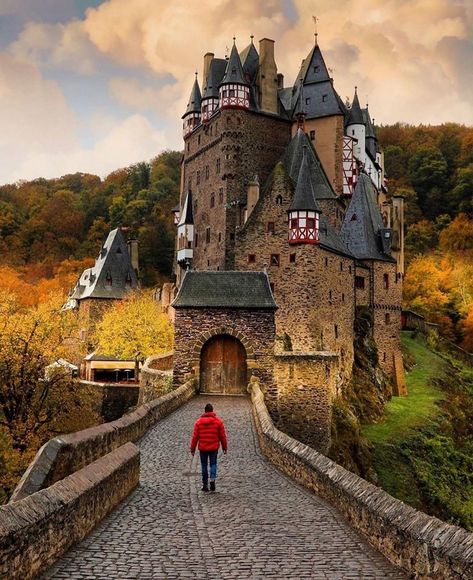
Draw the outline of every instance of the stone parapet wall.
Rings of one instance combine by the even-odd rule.
[[[128,442],[140,439],[150,427],[160,419],[168,415],[189,400],[195,393],[196,385],[195,381],[191,380],[172,392],[141,406],[131,413],[115,421],[70,434],[54,438],[47,442],[39,451],[20,481],[13,494],[10,502],[15,502],[49,486],[55,483]]]
[[[73,545],[82,539],[119,503],[138,485],[140,468],[139,450],[131,441],[51,486],[20,501],[0,507],[0,578],[27,580],[35,578]]]
[[[140,382],[139,405],[147,403],[167,393],[172,389],[173,363],[174,353],[167,353],[163,355],[150,356],[145,362],[141,370],[140,377]]]
[[[336,373],[338,368],[338,357],[335,353],[325,352],[299,353],[285,352],[274,355],[274,380],[277,387],[277,397],[266,397],[271,415],[275,420],[278,426],[286,432],[298,436],[304,441],[322,452],[326,452],[330,445],[330,440],[332,400],[335,396]]]
[[[351,526],[366,536],[370,543],[393,563],[415,578],[434,580],[473,579],[473,535],[460,527],[450,525],[416,510],[391,496],[384,491],[345,469],[318,452],[283,433],[274,427],[265,404],[263,394],[258,385],[253,382],[251,389],[254,416],[260,445],[263,452],[279,469],[297,482],[326,500],[338,509],[347,519]]]

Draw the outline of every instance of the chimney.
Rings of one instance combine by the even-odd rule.
[[[128,252],[133,270],[135,271],[135,273],[139,278],[139,260],[138,243],[138,239],[129,239],[127,243]]]
[[[284,87],[284,76],[282,73],[278,73],[277,76],[277,81],[278,89],[283,89]]]
[[[278,82],[277,68],[274,57],[274,41],[270,39],[264,38],[259,42],[260,52],[259,60],[260,62],[258,79],[260,98],[260,106],[262,111],[278,114],[278,100],[277,96]]]
[[[260,192],[260,187],[259,180],[256,174],[253,179],[249,182],[248,186],[247,195],[247,203],[245,215],[245,223],[253,211],[255,206],[258,201]]]
[[[203,80],[202,90],[206,87],[210,66],[211,63],[214,57],[214,53],[207,52],[204,56]]]

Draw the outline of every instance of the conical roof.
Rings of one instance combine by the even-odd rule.
[[[200,113],[201,107],[201,99],[202,101],[201,93],[198,81],[196,76],[191,92],[189,100],[186,111],[184,116],[191,113]]]
[[[295,135],[287,147],[281,159],[294,184],[297,184],[304,153],[304,147],[307,147],[307,160],[309,165],[311,181],[315,199],[334,199],[337,197],[326,175],[321,163],[306,134],[299,128]]]
[[[306,144],[303,149],[303,155],[295,190],[294,196],[290,206],[289,211],[302,210],[320,211],[320,210],[316,202],[314,188],[312,180],[308,157],[308,147]]]
[[[178,226],[187,225],[191,225],[194,223],[193,219],[192,196],[192,192],[189,190],[186,196],[180,217],[179,221]]]
[[[364,125],[363,113],[362,112],[359,101],[356,88],[355,87],[355,92],[351,108],[348,112],[347,120],[346,125],[348,126],[354,124],[360,124]]]
[[[233,84],[248,85],[248,83],[245,79],[244,73],[239,54],[235,44],[234,42],[226,68],[225,74],[220,84]]]
[[[221,82],[226,70],[227,65],[227,61],[224,59],[220,59],[214,58],[211,62],[208,74],[207,79],[206,85],[203,90],[202,100],[209,98],[218,98],[219,94],[218,88]]]
[[[347,210],[340,234],[343,240],[347,245],[349,250],[359,259],[371,259],[389,261],[394,261],[390,255],[383,253],[381,243],[380,232],[385,228],[379,208],[375,200],[376,195],[370,177],[362,172],[359,177],[349,206]]]

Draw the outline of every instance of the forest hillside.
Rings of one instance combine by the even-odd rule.
[[[51,291],[69,289],[83,269],[91,264],[109,230],[119,225],[129,229],[129,234],[139,238],[142,281],[145,286],[155,286],[172,274],[174,231],[171,210],[178,203],[181,153],[167,150],[149,162],[142,162],[113,172],[104,179],[94,175],[78,173],[54,179],[39,179],[0,186],[0,289],[12,290],[30,305],[45,300]],[[440,324],[442,333],[468,350],[473,351],[473,128],[450,123],[439,126],[414,126],[399,124],[378,127],[378,138],[384,150],[389,193],[404,195],[406,200],[406,255],[407,269],[404,287],[404,305]]]

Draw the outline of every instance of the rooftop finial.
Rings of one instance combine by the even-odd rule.
[[[254,35],[250,35],[251,43],[252,45],[253,43]]]
[[[355,86],[355,94],[357,94],[357,86]]]
[[[318,43],[318,32],[317,25],[318,19],[316,16],[312,16],[314,23],[314,40],[316,47]]]
[[[233,41],[234,46],[236,42],[236,38],[234,35],[233,40]]]

